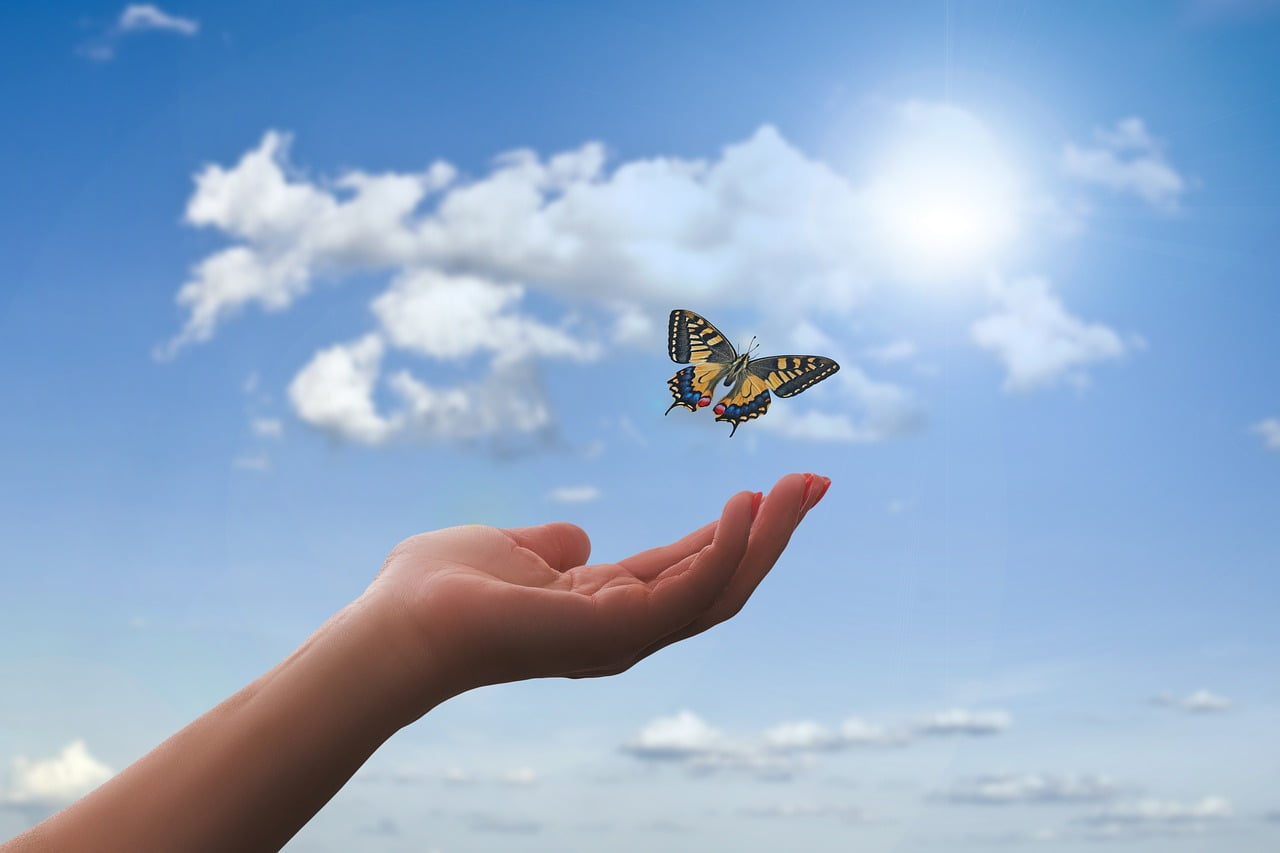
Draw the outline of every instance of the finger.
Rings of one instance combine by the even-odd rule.
[[[644,597],[637,599],[635,587],[603,589],[595,597],[598,613],[618,626],[618,637],[624,644],[628,659],[639,649],[693,621],[715,602],[721,591],[734,575],[747,550],[750,534],[755,493],[743,491],[731,497],[725,506],[710,543],[699,551],[660,571]]]
[[[620,563],[636,578],[648,582],[673,565],[705,548],[712,542],[718,522],[718,520],[706,524],[673,543],[650,549],[624,559]]]
[[[747,550],[738,569],[712,605],[701,617],[654,642],[637,657],[637,661],[671,644],[702,632],[738,613],[777,561],[804,513],[819,501],[825,492],[818,477],[795,474],[782,477],[764,499],[753,524]]]
[[[531,550],[556,571],[562,572],[585,564],[590,554],[591,544],[587,533],[576,525],[565,522],[553,522],[537,526],[503,529],[504,533],[519,546]]]

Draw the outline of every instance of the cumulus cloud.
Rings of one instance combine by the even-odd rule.
[[[1105,777],[1040,774],[1015,774],[1006,773],[979,776],[961,780],[939,794],[938,798],[949,802],[967,804],[999,805],[1029,803],[1068,803],[1105,801],[1114,798],[1118,792],[1116,785]]]
[[[111,777],[114,772],[89,752],[84,741],[76,740],[64,746],[58,754],[50,758],[34,759],[19,755],[11,763],[9,783],[0,791],[0,805],[19,809],[50,810],[59,808],[83,795]]]
[[[1207,796],[1196,802],[1184,803],[1154,799],[1144,799],[1116,803],[1099,812],[1079,818],[1077,823],[1098,835],[1117,838],[1158,834],[1192,834],[1201,833],[1230,819],[1234,812],[1228,800],[1219,796]]]
[[[1126,344],[1115,331],[1104,325],[1086,322],[1068,312],[1044,278],[1030,277],[1007,283],[996,283],[991,291],[999,310],[973,323],[970,332],[974,342],[1000,360],[1006,371],[1004,389],[1011,392],[1025,392],[1051,386],[1063,379],[1080,387],[1087,385],[1089,376],[1083,370],[1088,365],[1121,357],[1127,352]]]
[[[683,710],[671,716],[656,718],[644,726],[636,737],[623,747],[625,751],[639,758],[659,760],[681,760],[733,749],[725,734],[710,725],[698,715],[688,710]]]
[[[1199,689],[1184,697],[1179,697],[1169,693],[1161,693],[1151,700],[1156,704],[1179,708],[1190,713],[1202,714],[1223,712],[1230,709],[1234,703],[1226,697],[1216,694],[1204,689]]]
[[[1148,131],[1142,119],[1130,116],[1118,122],[1112,129],[1095,131],[1093,146],[1080,146],[1069,142],[1064,148],[1061,161],[1066,173],[1085,182],[1099,185],[1117,192],[1136,195],[1156,209],[1167,212],[1176,210],[1181,196],[1187,188],[1188,182],[1165,158],[1161,145]]]
[[[119,42],[125,37],[134,34],[148,32],[166,32],[188,37],[195,36],[199,30],[198,20],[170,14],[151,4],[130,4],[125,7],[114,24],[78,49],[80,54],[92,60],[109,61],[115,57]]]
[[[594,502],[600,498],[601,492],[597,487],[589,485],[581,485],[577,486],[566,486],[557,488],[548,493],[547,499],[557,503],[576,504]]]
[[[232,166],[210,164],[197,173],[185,221],[224,233],[233,243],[197,262],[176,297],[186,319],[179,333],[155,350],[161,360],[212,338],[223,325],[250,308],[279,313],[310,293],[319,279],[340,280],[357,275],[389,275],[391,285],[369,305],[378,328],[355,341],[323,347],[292,381],[289,398],[303,421],[347,439],[378,445],[396,435],[469,438],[493,428],[520,433],[551,425],[548,400],[524,392],[517,407],[498,406],[499,416],[485,418],[487,378],[468,388],[427,386],[406,371],[382,378],[379,364],[393,350],[450,365],[475,359],[505,391],[513,388],[498,376],[507,367],[553,360],[588,362],[626,345],[660,346],[662,329],[652,316],[691,298],[700,305],[768,306],[772,320],[801,329],[810,311],[841,312],[857,304],[869,286],[859,267],[860,194],[843,176],[792,147],[775,128],[765,126],[710,161],[657,157],[606,168],[603,145],[594,142],[545,158],[525,149],[501,155],[488,174],[463,182],[452,165],[438,160],[420,172],[371,174],[351,171],[332,180],[310,178],[289,164],[289,136],[272,131]],[[846,411],[797,412],[763,421],[788,436],[810,440],[875,441],[908,431],[920,421],[908,392],[848,367],[841,373]],[[574,311],[557,322],[537,317],[568,303]]]
[[[1280,451],[1280,418],[1268,418],[1252,426],[1250,430],[1262,437],[1264,446],[1271,450]]]

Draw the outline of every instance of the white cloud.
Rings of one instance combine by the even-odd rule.
[[[283,436],[283,422],[277,418],[253,418],[251,421],[251,428],[254,434],[261,437],[274,438],[279,438]]]
[[[956,708],[937,713],[919,723],[916,727],[916,731],[925,735],[987,735],[999,733],[1009,728],[1012,723],[1011,715],[1001,710],[981,711]]]
[[[842,390],[842,397],[863,413],[859,419],[842,412],[829,412],[812,409],[796,412],[791,399],[771,405],[768,414],[757,422],[762,429],[800,440],[857,443],[872,443],[914,432],[922,426],[924,417],[911,393],[900,386],[872,379],[855,366],[842,366],[840,371],[822,384],[834,384]]]
[[[1220,825],[1233,816],[1233,809],[1228,800],[1219,796],[1207,796],[1196,802],[1186,803],[1148,799],[1116,803],[1097,813],[1080,818],[1078,822],[1088,827],[1092,832],[1105,837],[1125,837],[1155,834],[1189,834],[1200,833],[1215,825]]]
[[[885,344],[867,349],[864,354],[873,360],[883,363],[893,363],[907,360],[915,356],[919,350],[913,341],[906,339],[897,339]]]
[[[193,19],[179,17],[166,13],[156,6],[148,4],[130,4],[123,10],[117,24],[120,31],[125,32],[162,30],[189,36],[195,35],[199,29],[199,22]]]
[[[1280,418],[1268,418],[1252,426],[1251,430],[1262,437],[1264,445],[1267,449],[1280,451]]]
[[[1119,121],[1113,129],[1095,131],[1095,146],[1089,147],[1069,143],[1063,148],[1062,165],[1068,174],[1086,182],[1100,185],[1117,192],[1137,195],[1153,207],[1168,212],[1177,209],[1180,196],[1186,191],[1189,182],[1165,160],[1160,143],[1149,134],[1141,118],[1131,117]]]
[[[1005,389],[1014,392],[1024,392],[1050,386],[1064,378],[1077,386],[1087,385],[1088,377],[1082,368],[1093,363],[1118,358],[1126,353],[1126,344],[1115,331],[1105,325],[1088,323],[1067,312],[1045,278],[1029,277],[1008,284],[998,283],[993,287],[993,295],[999,307],[998,311],[975,322],[971,328],[971,337],[978,346],[991,352],[1002,362],[1006,370]]]
[[[508,770],[500,774],[499,781],[506,785],[520,787],[525,787],[535,785],[539,780],[539,776],[532,768],[526,767],[521,767]]]
[[[699,715],[687,710],[682,710],[674,715],[655,719],[642,728],[636,737],[624,746],[625,751],[639,758],[659,760],[686,760],[691,758],[730,751],[734,748],[723,733],[708,724]]]
[[[1184,697],[1177,697],[1167,693],[1162,693],[1153,698],[1153,703],[1179,708],[1190,713],[1215,713],[1229,710],[1233,704],[1231,700],[1226,697],[1213,693],[1205,689],[1199,689]]]
[[[125,7],[114,24],[77,48],[77,52],[89,59],[97,61],[111,61],[115,56],[119,42],[127,36],[145,32],[166,32],[191,37],[199,32],[199,21],[172,15],[151,4],[130,4]]]
[[[667,306],[673,299],[697,296],[699,303],[757,304],[785,289],[792,304],[830,309],[851,306],[867,287],[857,270],[858,200],[850,184],[823,163],[805,157],[767,125],[745,141],[725,148],[717,162],[660,158],[627,162],[607,175],[602,145],[593,142],[543,161],[526,149],[502,155],[489,175],[468,184],[454,185],[455,168],[439,161],[423,174],[344,175],[330,186],[298,176],[287,164],[288,136],[271,131],[230,170],[212,164],[201,171],[187,209],[188,223],[216,228],[243,242],[204,259],[177,298],[189,313],[184,329],[161,353],[209,339],[220,324],[251,304],[278,311],[309,291],[315,275],[391,269],[410,274],[426,269],[537,287],[553,295],[586,299],[616,312],[628,333],[639,333],[632,306]],[[433,210],[415,213],[429,194],[442,192]]]
[[[600,498],[601,492],[597,487],[589,485],[581,485],[577,486],[566,486],[557,488],[548,493],[547,499],[557,503],[576,504],[594,502]]]
[[[758,818],[781,819],[834,818],[850,822],[861,822],[868,819],[864,810],[853,806],[828,803],[789,802],[785,803],[750,806],[740,809],[741,815]]]
[[[0,790],[0,805],[45,809],[58,808],[80,797],[112,776],[114,771],[90,754],[84,741],[76,740],[63,747],[58,755],[44,759],[31,759],[25,756],[18,756],[12,760],[9,784]]]
[[[385,440],[402,427],[402,419],[384,417],[378,413],[372,396],[384,351],[382,340],[376,334],[370,334],[354,342],[336,345],[317,352],[312,359],[295,377],[288,388],[288,395],[298,414],[307,423],[347,439],[375,445]]]
[[[494,364],[502,364],[535,356],[584,360],[597,357],[600,349],[592,343],[582,343],[571,334],[516,314],[512,310],[522,297],[524,288],[518,285],[502,285],[473,276],[448,275],[428,268],[399,278],[392,287],[374,300],[372,308],[392,344],[433,358],[447,360],[463,358],[481,352],[493,353]]]
[[[995,805],[1029,803],[1060,803],[1093,802],[1113,799],[1118,793],[1116,785],[1105,777],[1038,774],[1010,774],[1006,773],[980,776],[959,781],[941,793],[938,798],[952,802]]]
[[[257,453],[255,454],[246,454],[235,457],[232,462],[233,467],[242,470],[263,472],[271,470],[271,462],[269,456],[264,453]]]

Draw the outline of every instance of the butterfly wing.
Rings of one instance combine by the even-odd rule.
[[[692,411],[710,404],[712,389],[722,376],[727,368],[738,356],[734,347],[709,321],[692,311],[678,309],[671,312],[669,320],[669,356],[677,363],[694,365],[677,372],[668,382],[674,401],[667,411],[679,406]]]
[[[820,356],[802,355],[784,355],[753,359],[747,365],[747,374],[760,380],[777,395],[784,398],[795,395],[839,371],[839,365],[832,359]]]
[[[699,363],[708,361],[729,364],[737,358],[736,350],[724,335],[706,319],[692,311],[677,309],[671,312],[669,319],[669,354],[672,361],[682,364]]]
[[[716,415],[715,421],[728,422],[732,424],[731,437],[741,423],[760,417],[767,412],[770,402],[770,395],[766,380],[747,371],[735,385],[732,391],[716,404],[714,411]]]

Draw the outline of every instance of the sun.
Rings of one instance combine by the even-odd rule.
[[[900,109],[900,123],[876,162],[867,196],[878,249],[894,272],[908,279],[955,279],[983,272],[992,266],[1017,235],[1020,200],[1019,180],[1013,163],[990,129],[972,113],[954,106],[911,102]]]

